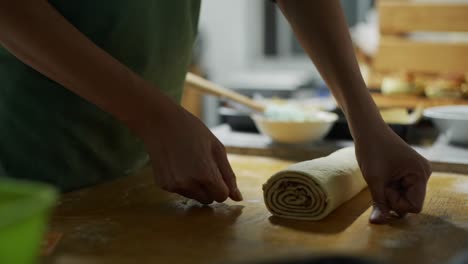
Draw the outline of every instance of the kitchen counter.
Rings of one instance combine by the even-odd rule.
[[[390,225],[380,226],[368,224],[371,200],[369,192],[365,190],[336,210],[324,220],[317,222],[305,222],[281,219],[271,216],[264,206],[261,187],[268,177],[292,162],[272,158],[231,154],[229,157],[245,199],[239,203],[231,202],[207,206],[161,191],[154,185],[150,169],[146,168],[135,175],[63,195],[51,221],[50,231],[63,234],[52,254],[42,259],[43,263],[57,264],[98,263],[247,263],[261,259],[318,254],[337,253],[371,257],[397,263],[442,263],[468,248],[468,176],[448,173],[434,173],[429,183],[425,207],[420,215],[410,215],[405,219],[396,221]]]
[[[289,144],[281,144],[273,142],[265,135],[254,133],[239,132],[231,130],[228,125],[222,125],[211,129],[215,135],[225,146],[228,152],[238,154],[268,156],[300,161],[325,156],[341,148],[354,145],[352,141],[322,141],[306,144],[291,145]],[[434,171],[438,171],[460,173],[468,174],[468,146],[460,146],[449,144],[447,140],[444,136],[440,136],[434,143],[428,146],[411,146],[418,152],[431,162],[432,167]]]

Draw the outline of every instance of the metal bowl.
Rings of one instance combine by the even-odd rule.
[[[441,133],[445,134],[450,142],[459,144],[468,145],[468,105],[464,106],[447,106],[435,107],[429,108],[424,111],[424,116],[431,119],[434,123]]]

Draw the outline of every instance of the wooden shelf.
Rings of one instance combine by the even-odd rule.
[[[446,3],[442,2],[436,3],[421,3],[394,1],[379,1],[378,3],[380,26],[380,31],[386,34],[401,33],[416,31],[435,31],[468,32],[468,24],[466,19],[468,12],[468,5],[465,3]]]
[[[412,71],[433,73],[436,72],[458,72],[462,73],[468,71],[468,43],[435,43],[409,40],[403,37],[389,36],[381,36],[379,51],[375,58],[373,67],[379,71],[392,71],[404,69]]]
[[[406,0],[378,0],[377,4],[379,19],[380,42],[377,52],[373,57],[362,60],[369,63],[372,75],[368,81],[368,87],[380,87],[379,82],[382,77],[397,72],[406,71],[415,73],[441,75],[439,74],[454,73],[463,74],[468,73],[468,43],[461,37],[455,37],[454,33],[468,32],[468,3],[453,3],[445,1],[432,2],[417,2]],[[431,100],[405,99],[395,101],[404,105],[412,105],[416,102],[421,102],[426,105],[467,104],[462,100]],[[435,39],[429,38],[423,34],[416,38],[414,33],[429,32],[436,33],[439,37]],[[386,105],[388,100],[382,98]]]
[[[424,97],[416,96],[390,96],[377,93],[373,93],[372,96],[374,100],[379,108],[400,107],[411,109],[415,108],[420,105],[424,108],[447,105],[468,105],[468,100],[460,99],[433,99]]]

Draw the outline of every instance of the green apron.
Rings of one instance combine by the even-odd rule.
[[[0,47],[0,176],[44,181],[55,185],[65,191],[76,189],[130,173],[147,162],[148,158],[139,139],[133,136],[128,129],[111,116],[21,62],[5,50]],[[50,2],[67,20],[96,44],[128,67],[176,100],[180,100],[185,74],[190,61],[192,45],[196,36],[200,4],[200,0],[140,0],[136,1],[120,0],[106,1],[84,0],[77,1],[51,0]]]

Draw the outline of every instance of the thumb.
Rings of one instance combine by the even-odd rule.
[[[370,223],[375,224],[385,224],[391,218],[390,209],[387,203],[385,196],[384,188],[380,189],[374,190],[371,189],[372,199],[373,197],[373,207],[369,220]]]
[[[382,204],[376,203],[374,201],[371,215],[369,219],[369,222],[373,224],[384,224],[388,222],[388,221],[391,217],[390,211],[387,205],[386,204]]]
[[[214,154],[218,164],[218,167],[222,175],[223,179],[229,190],[229,197],[235,201],[242,201],[243,199],[242,195],[237,186],[236,176],[235,175],[231,167],[227,158],[227,156],[223,148],[215,148],[215,152]]]

